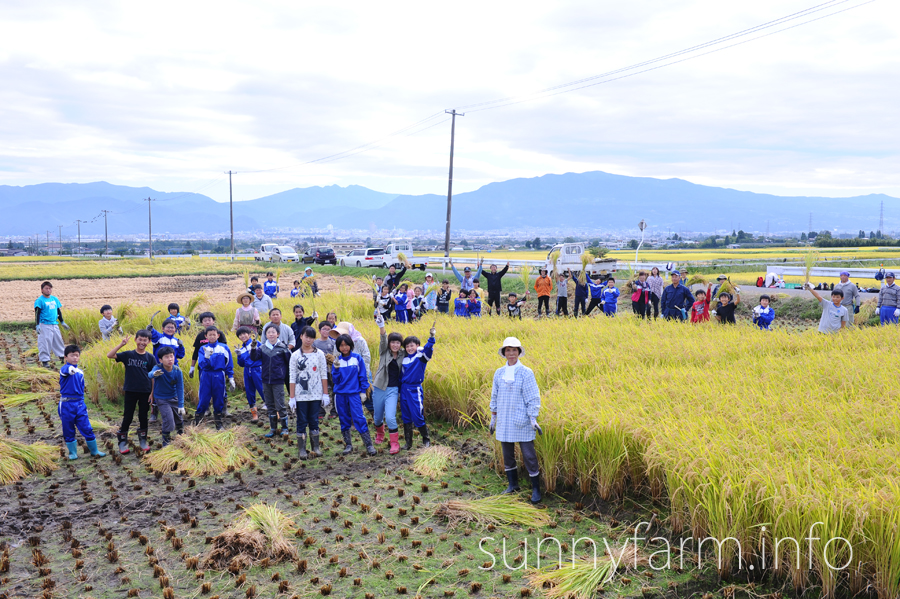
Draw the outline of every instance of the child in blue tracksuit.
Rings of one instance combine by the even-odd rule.
[[[409,299],[407,293],[408,286],[405,284],[401,284],[398,289],[397,293],[393,294],[393,300],[395,305],[396,321],[399,323],[405,323],[409,321],[408,316],[407,305]]]
[[[470,317],[480,317],[482,305],[480,300],[475,290],[474,289],[469,291],[469,294],[467,302],[467,312]]]
[[[181,435],[183,431],[183,416],[185,416],[183,374],[181,370],[174,365],[174,351],[169,347],[165,347],[160,350],[160,361],[148,374],[152,382],[152,393],[154,405],[158,408],[161,422],[162,447],[167,446],[171,441],[171,434],[174,430]]]
[[[170,315],[167,319],[172,320],[176,326],[176,332],[180,332],[182,328],[190,328],[190,323],[187,318],[180,314],[180,306],[176,303],[169,303],[167,309]]]
[[[582,284],[574,272],[570,272],[569,275],[574,285],[575,289],[573,313],[574,317],[577,318],[579,313],[579,307],[582,314],[584,315],[586,311],[586,304],[589,293],[588,290],[587,283]],[[587,273],[585,273],[585,279],[588,280]]]
[[[458,298],[454,302],[454,315],[458,317],[462,317],[469,318],[468,305],[468,294],[465,290],[460,290]]]
[[[769,304],[771,298],[767,295],[764,294],[760,296],[760,304],[753,309],[753,323],[757,325],[761,330],[770,330],[770,326],[773,321],[775,316],[774,310]]]
[[[404,428],[405,447],[408,451],[412,448],[413,426],[417,427],[422,437],[423,445],[429,447],[430,441],[424,416],[422,385],[427,365],[432,357],[435,340],[435,329],[431,328],[430,337],[424,348],[420,348],[419,338],[412,336],[408,337],[402,342],[407,354],[403,357],[400,384],[399,401]]]
[[[151,341],[153,345],[154,358],[159,359],[158,353],[161,348],[167,346],[172,347],[175,353],[176,360],[175,365],[179,365],[177,361],[185,357],[185,349],[182,341],[175,336],[178,330],[178,325],[174,318],[169,317],[163,322],[162,333],[154,329],[151,322],[147,328],[151,334]]]
[[[64,348],[64,363],[60,371],[59,385],[61,398],[58,408],[58,412],[61,422],[69,459],[74,460],[78,458],[75,434],[77,428],[85,439],[91,456],[102,457],[106,455],[98,449],[95,435],[91,426],[84,400],[85,379],[83,371],[77,367],[80,356],[80,348],[76,345],[70,345]]]
[[[617,303],[620,293],[620,291],[615,286],[615,281],[611,276],[607,281],[607,285],[601,292],[601,299],[603,303],[603,308],[604,314],[608,317],[615,317],[617,309]]]
[[[225,398],[226,392],[225,382],[226,376],[233,391],[235,386],[232,357],[227,344],[218,342],[219,332],[216,327],[212,326],[206,328],[207,343],[201,350],[198,365],[200,371],[199,384],[198,404],[194,419],[194,426],[198,425],[212,403],[214,419],[216,430],[221,430],[224,425]]]
[[[251,357],[251,350],[257,343],[251,340],[252,332],[249,327],[239,327],[236,333],[242,344],[236,348],[237,362],[243,369],[243,378],[246,397],[251,414],[251,422],[258,422],[258,414],[256,406],[256,394],[263,400],[263,390],[261,374],[261,361]]]
[[[279,287],[277,281],[274,280],[274,273],[270,272],[266,272],[267,280],[263,284],[263,290],[265,295],[273,299],[277,299],[277,294],[279,291]]]
[[[338,354],[332,365],[333,391],[345,447],[341,455],[347,455],[353,451],[350,430],[351,424],[356,428],[366,448],[368,455],[373,456],[377,453],[371,440],[363,410],[360,394],[365,393],[369,386],[365,361],[359,354],[353,352],[354,343],[349,335],[343,334],[337,337],[335,344]]]
[[[585,276],[585,283],[591,294],[591,300],[588,304],[587,310],[584,314],[585,316],[589,316],[597,306],[603,304],[603,290],[607,288],[605,284],[595,281],[589,276]]]

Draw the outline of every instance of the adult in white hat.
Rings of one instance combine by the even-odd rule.
[[[521,363],[520,359],[524,354],[524,348],[516,337],[509,337],[504,340],[499,352],[508,362],[494,373],[490,404],[491,416],[490,431],[501,444],[505,470],[509,484],[504,494],[519,491],[517,464],[515,458],[515,443],[519,443],[520,449],[531,481],[532,491],[531,502],[536,503],[542,500],[539,490],[539,466],[534,444],[535,434],[543,434],[537,420],[540,409],[540,394],[533,371]]]
[[[436,305],[439,286],[434,277],[433,273],[429,272],[425,276],[425,282],[423,286],[423,293],[425,304],[425,308],[428,312],[436,309]]]

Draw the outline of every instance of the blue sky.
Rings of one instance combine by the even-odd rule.
[[[725,3],[708,0],[622,2],[456,2],[451,5],[415,2],[158,2],[151,5],[99,1],[75,4],[49,1],[40,3],[8,1],[0,6],[0,164],[0,184],[106,181],[169,191],[199,191],[219,200],[227,199],[226,169],[235,170],[235,199],[249,199],[295,187],[356,184],[395,193],[446,193],[449,126],[440,116],[422,124],[434,126],[342,160],[304,165],[308,161],[365,144],[448,108],[525,93],[618,68],[729,34],[813,6],[813,0]],[[602,170],[626,175],[683,178],[697,183],[779,194],[841,196],[880,192],[900,197],[900,117],[900,7],[886,0],[877,0],[853,10],[747,44],[623,80],[493,110],[470,112],[457,120],[455,190],[469,191],[492,181],[574,171]],[[866,1],[857,0],[834,7],[837,11]]]

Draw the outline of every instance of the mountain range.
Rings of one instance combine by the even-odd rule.
[[[739,227],[748,231],[806,231],[812,212],[814,228],[852,232],[877,229],[880,204],[885,202],[885,230],[900,229],[900,216],[893,213],[900,205],[897,198],[881,194],[839,198],[771,195],[694,184],[684,180],[624,176],[598,172],[555,174],[490,183],[476,190],[453,195],[453,230],[500,230],[566,228],[574,230],[620,231],[633,230],[642,218],[656,231],[713,231]],[[103,234],[103,218],[94,218],[107,209],[111,235],[142,234],[147,231],[147,197],[153,198],[152,215],[154,232],[176,234],[199,233],[215,234],[229,231],[229,206],[197,193],[159,192],[147,187],[138,188],[99,182],[83,184],[48,183],[26,186],[0,186],[0,209],[5,216],[0,224],[0,236],[31,235],[82,219],[82,235]],[[336,229],[394,229],[443,231],[446,215],[446,195],[402,195],[378,192],[358,185],[333,186],[297,188],[261,198],[234,203],[235,231],[251,232],[279,228],[323,228],[330,224]]]

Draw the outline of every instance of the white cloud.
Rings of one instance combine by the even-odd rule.
[[[0,184],[98,180],[190,192],[236,169],[235,199],[249,199],[298,185],[357,184],[397,193],[446,193],[449,122],[347,159],[252,174],[247,171],[294,165],[368,143],[445,108],[520,94],[621,67],[728,34],[812,6],[811,0],[728,4],[706,0],[642,2],[456,2],[451,5],[415,2],[159,2],[151,6],[113,1],[82,4],[6,2],[0,9],[0,119]],[[674,66],[574,92],[494,110],[468,113],[457,121],[456,191],[471,190],[491,181],[556,172],[600,170],[640,176],[679,177],[701,183],[774,193],[833,195],[879,192],[900,195],[898,93],[900,12],[893,3],[878,1],[846,13]],[[227,186],[216,183],[203,191],[218,200],[227,199]]]

